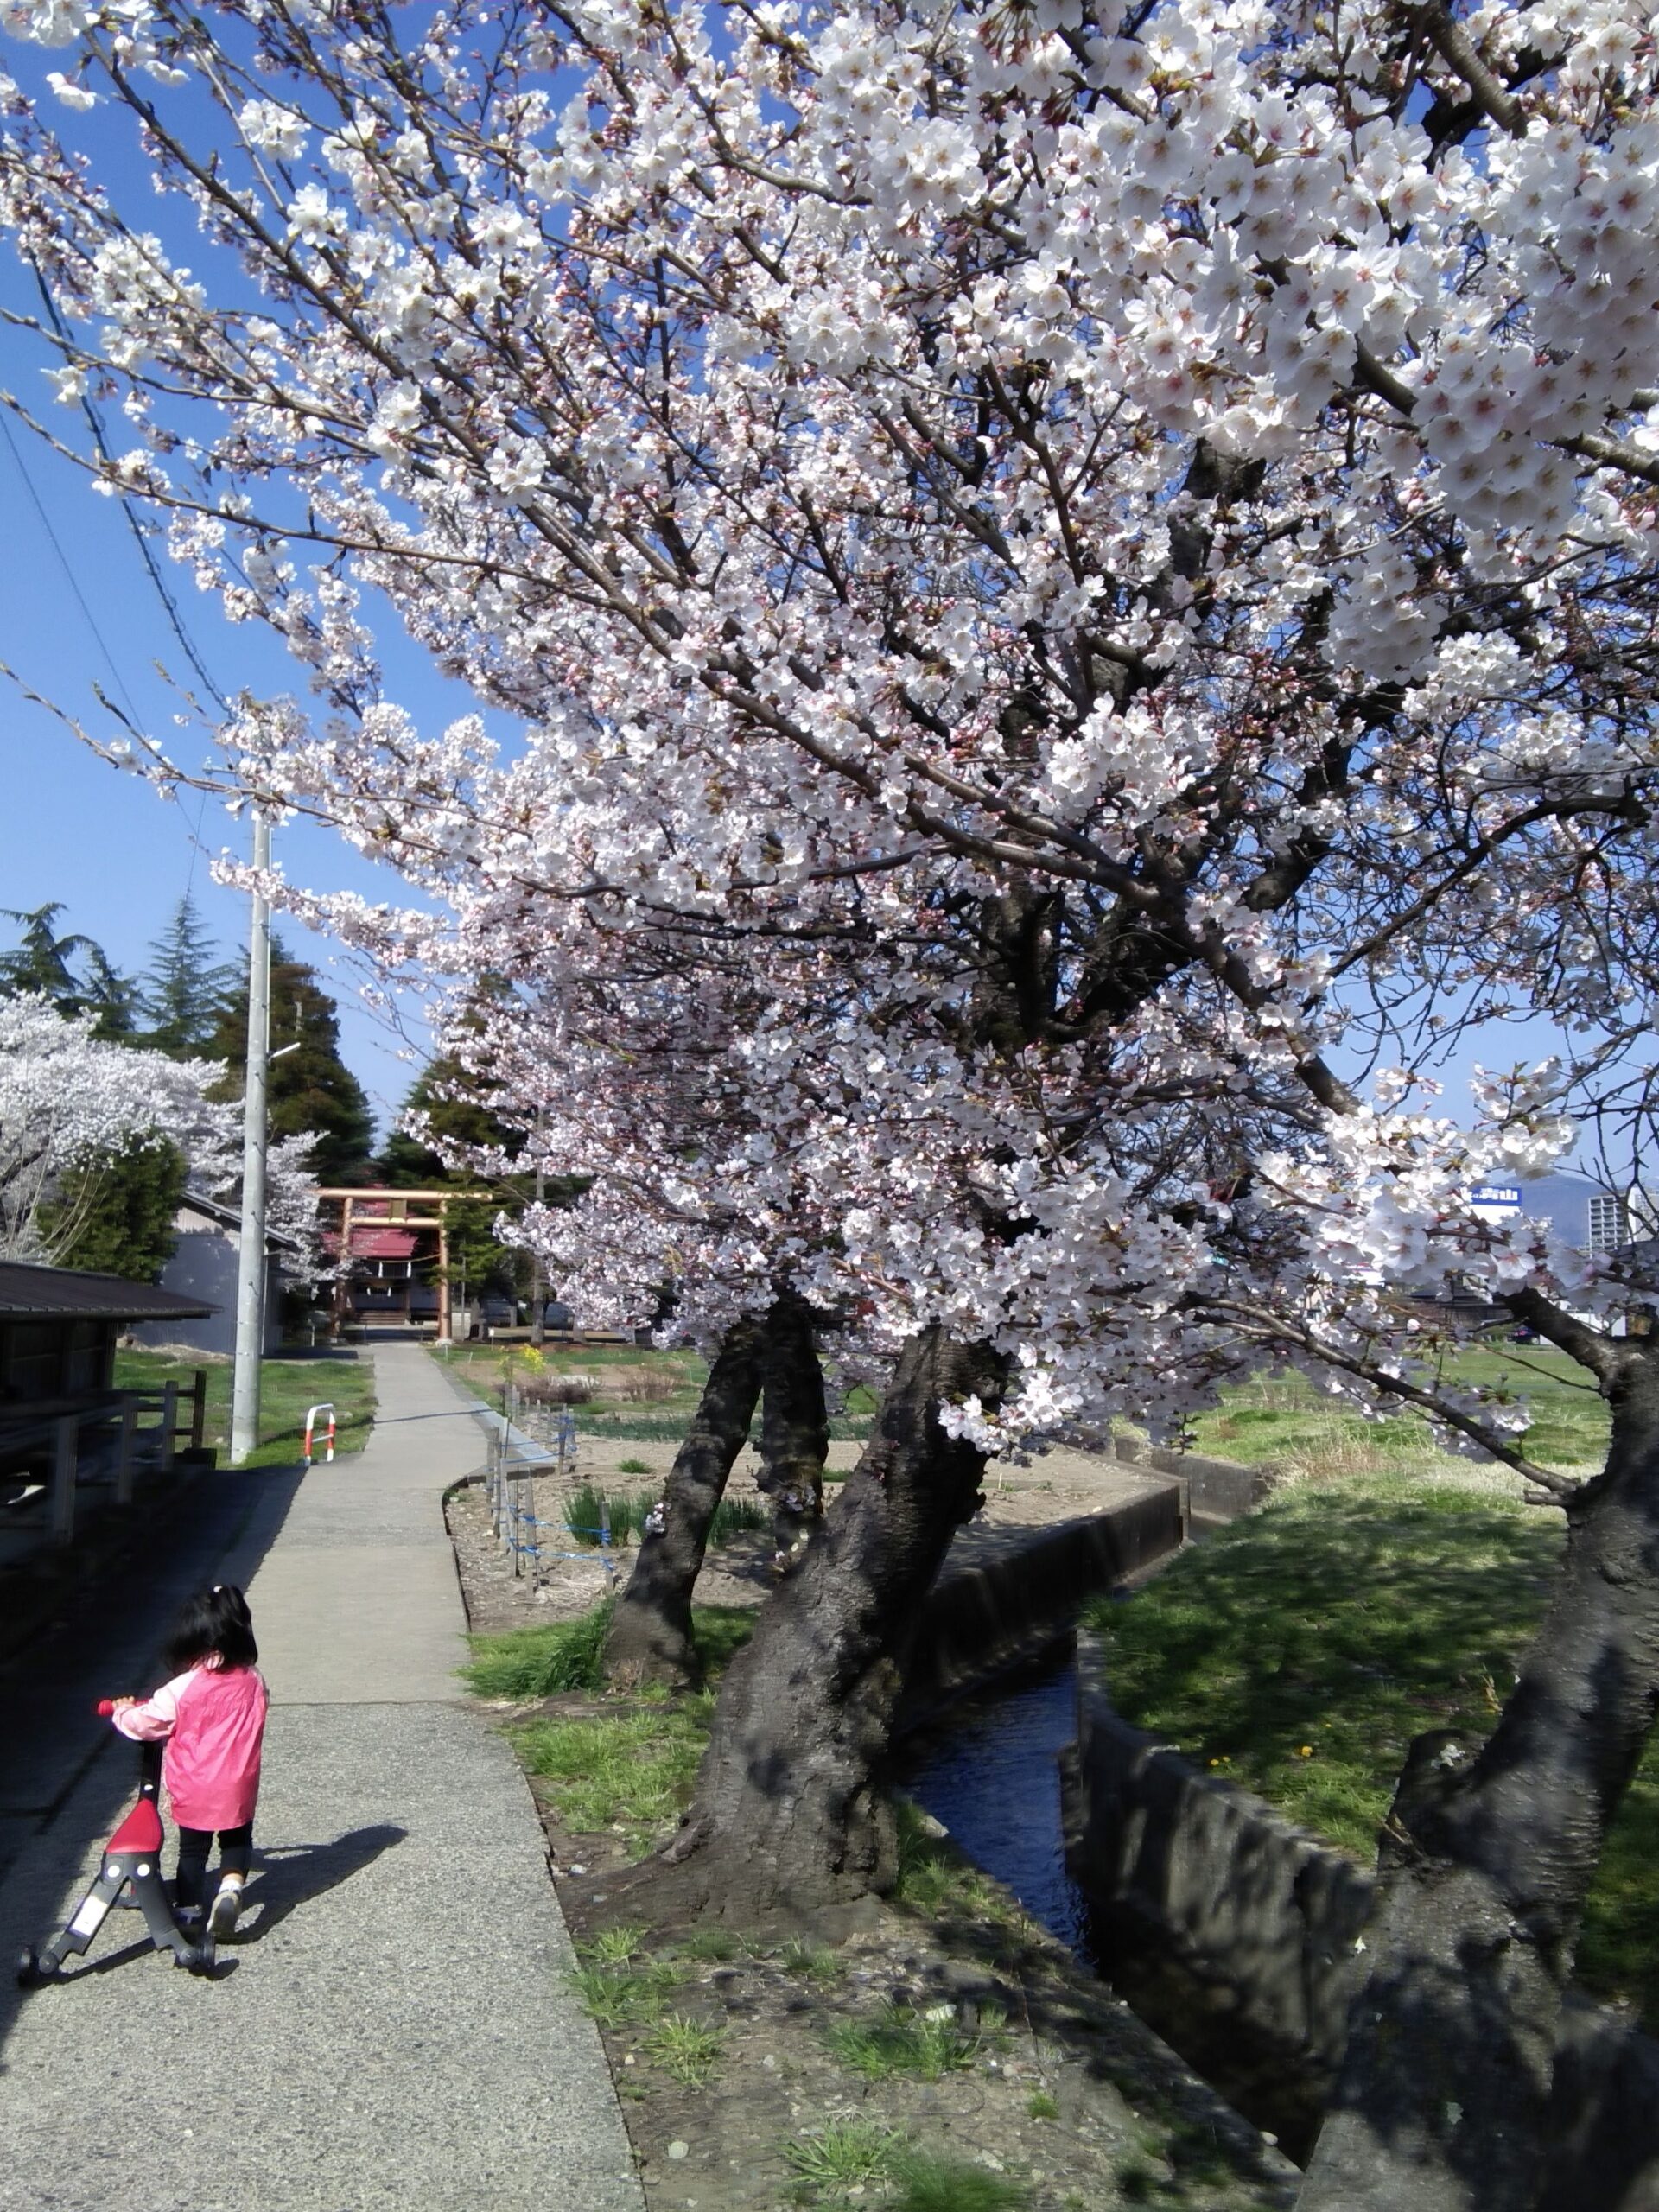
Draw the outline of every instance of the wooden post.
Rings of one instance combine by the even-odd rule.
[[[448,1201],[441,1198],[438,1202],[439,1236],[438,1301],[436,1342],[448,1345],[452,1340],[451,1319],[449,1302],[449,1260],[447,1222]]]
[[[338,1274],[334,1283],[335,1337],[340,1338],[351,1319],[351,1250],[353,1215],[353,1200],[348,1197],[343,1199]]]
[[[116,1475],[115,1501],[119,1506],[130,1503],[132,1497],[136,1440],[138,1405],[136,1396],[129,1395],[123,1399]]]
[[[207,1387],[207,1378],[206,1370],[194,1370],[191,1393],[192,1407],[190,1430],[190,1448],[195,1452],[200,1451],[204,1445]]]
[[[169,1380],[162,1388],[162,1415],[160,1436],[159,1471],[162,1472],[170,1472],[174,1465],[178,1389],[176,1382]]]
[[[67,1546],[73,1541],[75,1520],[75,1493],[78,1459],[79,1417],[72,1414],[62,1416],[55,1422],[54,1464],[51,1494],[51,1532],[55,1541]]]

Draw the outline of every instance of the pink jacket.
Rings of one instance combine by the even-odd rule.
[[[175,1820],[180,1826],[207,1830],[234,1829],[252,1819],[257,1796],[268,1692],[257,1669],[223,1669],[216,1662],[194,1668],[167,1682],[146,1701],[118,1711],[113,1715],[114,1726],[136,1742],[166,1740],[162,1774]]]

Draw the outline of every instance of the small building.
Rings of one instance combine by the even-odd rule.
[[[1474,1211],[1494,1223],[1519,1217],[1548,1222],[1559,1236],[1586,1253],[1610,1253],[1627,1244],[1644,1226],[1634,1220],[1631,1199],[1593,1178],[1572,1171],[1560,1171],[1527,1182],[1488,1183],[1478,1185],[1469,1194]]]
[[[139,1468],[173,1466],[181,1404],[174,1384],[165,1385],[158,1403],[153,1394],[118,1391],[113,1382],[117,1337],[137,1322],[156,1326],[175,1341],[181,1325],[208,1316],[202,1300],[108,1274],[67,1270],[9,1260],[0,1262],[0,1569],[25,1562],[46,1544],[69,1544],[86,1512],[102,1505],[129,1503]],[[200,1446],[203,1396],[199,1378],[189,1428],[191,1444]],[[159,1414],[159,1420],[143,1428],[139,1416]]]
[[[229,1357],[234,1351],[241,1228],[239,1211],[194,1191],[186,1191],[174,1218],[175,1249],[162,1274],[159,1288],[176,1297],[194,1300],[199,1319],[179,1322],[155,1320],[139,1322],[131,1331],[136,1343],[147,1347],[172,1346]],[[283,1262],[297,1257],[299,1248],[293,1238],[269,1230],[266,1240],[264,1353],[270,1354],[281,1347]]]
[[[202,1300],[118,1277],[9,1260],[0,1262],[0,1428],[80,1408],[113,1391],[113,1367],[117,1338],[136,1322],[168,1330],[207,1317],[212,1310]]]

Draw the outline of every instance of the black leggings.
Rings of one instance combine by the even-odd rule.
[[[194,1906],[202,1904],[207,1866],[214,1832],[181,1826],[178,1831],[178,1857],[174,1899],[176,1906]],[[220,1874],[249,1872],[251,1863],[252,1820],[238,1827],[219,1832]]]

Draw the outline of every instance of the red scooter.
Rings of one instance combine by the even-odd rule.
[[[27,1946],[19,1958],[16,1980],[23,1989],[42,1986],[57,1977],[68,1954],[84,1954],[129,1885],[156,1949],[171,1949],[176,1965],[197,1973],[210,1971],[215,1962],[215,1945],[206,1927],[194,1941],[178,1926],[160,1871],[164,1833],[157,1805],[161,1779],[162,1745],[142,1745],[139,1798],[105,1847],[99,1874],[61,1933],[41,1952]],[[106,1719],[114,1712],[113,1700],[103,1700],[96,1710]]]

